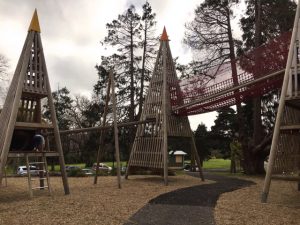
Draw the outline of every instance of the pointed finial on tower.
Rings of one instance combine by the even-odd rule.
[[[169,41],[165,26],[164,26],[162,35],[160,39],[162,41]]]
[[[40,33],[41,32],[40,29],[38,17],[36,8],[35,10],[30,24],[28,31],[35,31]]]

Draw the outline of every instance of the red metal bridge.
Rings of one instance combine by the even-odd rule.
[[[218,67],[218,71],[214,75],[213,79],[203,75],[197,76],[187,79],[182,80],[177,83],[170,86],[170,91],[172,110],[175,114],[183,116],[199,114],[217,110],[223,107],[235,105],[237,101],[242,102],[247,100],[256,96],[261,96],[271,91],[281,88],[284,71],[286,64],[289,47],[290,43],[291,33],[289,32],[283,34],[269,42],[243,55],[236,60],[237,72],[237,82],[234,82],[231,71],[231,66],[230,62]]]

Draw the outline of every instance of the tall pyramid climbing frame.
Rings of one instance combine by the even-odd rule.
[[[35,10],[21,54],[11,83],[8,92],[0,117],[0,182],[1,182],[8,157],[44,157],[59,157],[62,177],[65,194],[69,194],[69,188],[66,174],[63,154],[59,132],[47,70],[45,60],[41,39],[39,22],[36,9]],[[46,133],[49,132],[54,132],[55,143],[56,149],[50,150],[47,144],[47,135],[46,138],[46,149],[42,152],[34,152],[32,146],[32,139],[35,133]],[[49,107],[51,114],[51,121],[48,123],[43,121],[41,115],[41,99],[47,98]]]
[[[179,89],[178,82],[173,59],[170,50],[168,38],[165,27],[160,40],[160,45],[153,73],[149,86],[148,93],[145,99],[144,105],[140,120],[142,121],[149,120],[154,121],[144,124],[138,125],[136,134],[127,168],[126,177],[133,167],[148,168],[158,170],[163,169],[164,179],[165,184],[168,185],[168,147],[170,143],[168,143],[168,137],[182,137],[189,138],[191,145],[191,151],[194,155],[197,162],[202,180],[204,180],[200,164],[200,159],[197,152],[193,134],[187,116],[181,117],[176,116],[172,113],[170,100],[179,96],[178,93]]]
[[[300,57],[299,53],[300,49],[300,5],[298,1],[291,41],[281,92],[274,130],[267,171],[264,185],[261,198],[261,202],[266,202],[268,197],[272,177],[287,180],[298,181],[298,190],[300,190],[300,65],[299,67]]]

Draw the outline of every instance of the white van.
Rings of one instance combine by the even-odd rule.
[[[27,175],[27,167],[25,166],[19,166],[17,170],[17,174],[20,175]],[[32,165],[30,167],[30,174],[35,175],[37,175],[38,174],[37,167]]]

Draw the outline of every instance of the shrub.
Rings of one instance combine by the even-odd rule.
[[[106,176],[110,175],[107,171],[99,170],[98,172],[98,176]]]
[[[85,177],[86,175],[80,168],[76,168],[74,169],[73,169],[69,171],[68,172],[68,176],[71,177]]]

